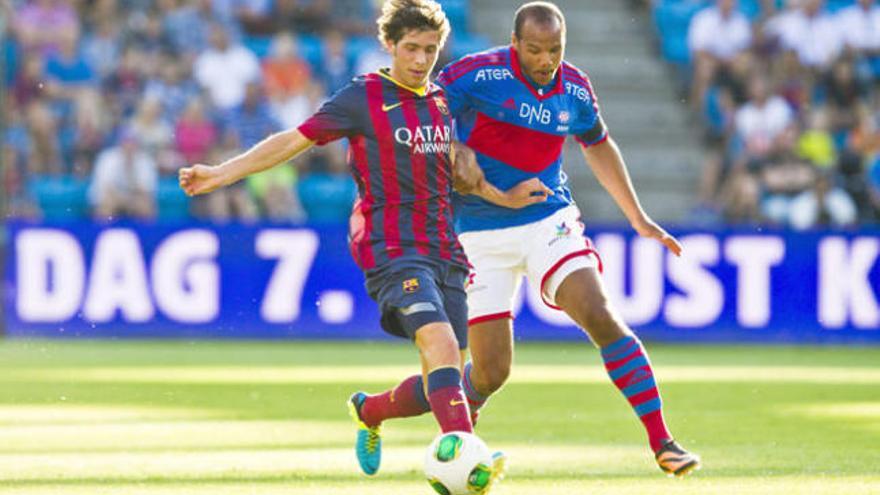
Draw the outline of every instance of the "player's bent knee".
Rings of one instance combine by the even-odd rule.
[[[510,374],[511,368],[509,363],[497,363],[487,366],[475,367],[475,373],[471,376],[474,384],[478,391],[485,394],[490,394],[495,392],[501,388],[507,380]]]
[[[583,307],[579,309],[576,319],[578,323],[584,327],[591,336],[617,335],[623,330],[619,328],[618,322],[615,318],[613,313],[607,305],[602,305],[598,307]]]

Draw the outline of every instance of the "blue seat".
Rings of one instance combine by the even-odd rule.
[[[0,47],[3,52],[4,76],[7,87],[14,82],[17,74],[17,68],[19,67],[20,53],[18,45],[12,37],[5,37]]]
[[[70,221],[83,219],[87,217],[89,207],[87,199],[88,181],[70,176],[38,176],[32,178],[28,184],[29,191],[36,200],[45,220],[52,221]]]
[[[308,34],[300,34],[297,39],[299,47],[299,52],[300,56],[307,60],[312,67],[320,67],[322,63],[323,53],[323,42],[320,36]]]
[[[668,61],[680,64],[688,64],[690,60],[690,55],[687,43],[687,36],[691,20],[698,11],[710,5],[707,0],[665,0],[655,6],[653,14],[655,26],[660,40],[661,53]]]
[[[353,36],[348,39],[346,48],[348,55],[351,60],[356,60],[365,52],[378,46],[378,42],[375,37],[369,36]]]
[[[255,54],[261,60],[267,56],[271,50],[272,38],[268,36],[245,36],[242,41],[243,45]]]
[[[467,33],[470,32],[469,27],[469,0],[440,0],[439,2],[442,6],[450,23],[453,32]]]
[[[690,63],[691,59],[689,46],[688,45],[686,36],[669,36],[661,40],[661,53],[666,60],[677,64],[686,65]]]
[[[763,8],[762,10],[761,0],[739,0],[738,5],[738,10],[744,14],[752,21],[761,15]]]
[[[855,4],[855,0],[826,0],[826,8],[828,11],[833,13],[850,6]]]
[[[179,186],[178,181],[176,177],[161,178],[158,184],[156,194],[157,216],[160,221],[186,221],[190,216],[190,199]]]
[[[322,223],[345,223],[350,215],[353,202],[356,195],[355,183],[347,175],[337,175],[322,173],[311,173],[301,178],[297,184],[297,191],[300,202],[307,215],[309,222]]]

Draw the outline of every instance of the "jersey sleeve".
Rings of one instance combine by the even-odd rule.
[[[454,116],[458,116],[467,111],[471,105],[469,96],[470,84],[472,80],[467,71],[461,72],[465,59],[450,63],[440,73],[435,82],[444,89],[447,99],[451,114]]]
[[[358,129],[358,103],[359,87],[353,83],[341,89],[333,95],[321,106],[319,110],[297,128],[305,137],[319,145],[323,145],[341,138],[356,134]],[[365,107],[366,101],[360,103],[360,109]]]
[[[588,147],[602,142],[608,138],[608,129],[601,115],[597,97],[586,74],[579,72],[577,76],[572,76],[568,82],[575,86],[570,93],[575,100],[575,117],[570,132],[581,145]]]

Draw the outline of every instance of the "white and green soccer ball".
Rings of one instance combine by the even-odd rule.
[[[462,432],[451,432],[438,435],[427,449],[425,460],[425,473],[428,481],[435,491],[442,495],[474,495],[483,494],[488,487],[491,480],[493,462],[492,455],[485,443],[474,434]]]

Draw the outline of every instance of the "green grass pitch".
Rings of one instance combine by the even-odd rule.
[[[386,423],[384,464],[377,478],[360,476],[352,450],[354,431],[343,404],[353,390],[380,391],[418,370],[416,353],[410,345],[380,343],[241,342],[65,342],[0,340],[0,494],[105,494],[415,495],[432,493],[421,473],[423,451],[437,430],[430,416]],[[687,480],[668,479],[657,469],[646,447],[641,426],[602,370],[598,353],[586,344],[520,344],[511,383],[485,408],[477,433],[492,447],[506,450],[510,457],[508,477],[492,495],[547,494],[880,494],[880,348],[649,346],[665,402],[667,419],[682,444],[702,454],[705,467]]]

